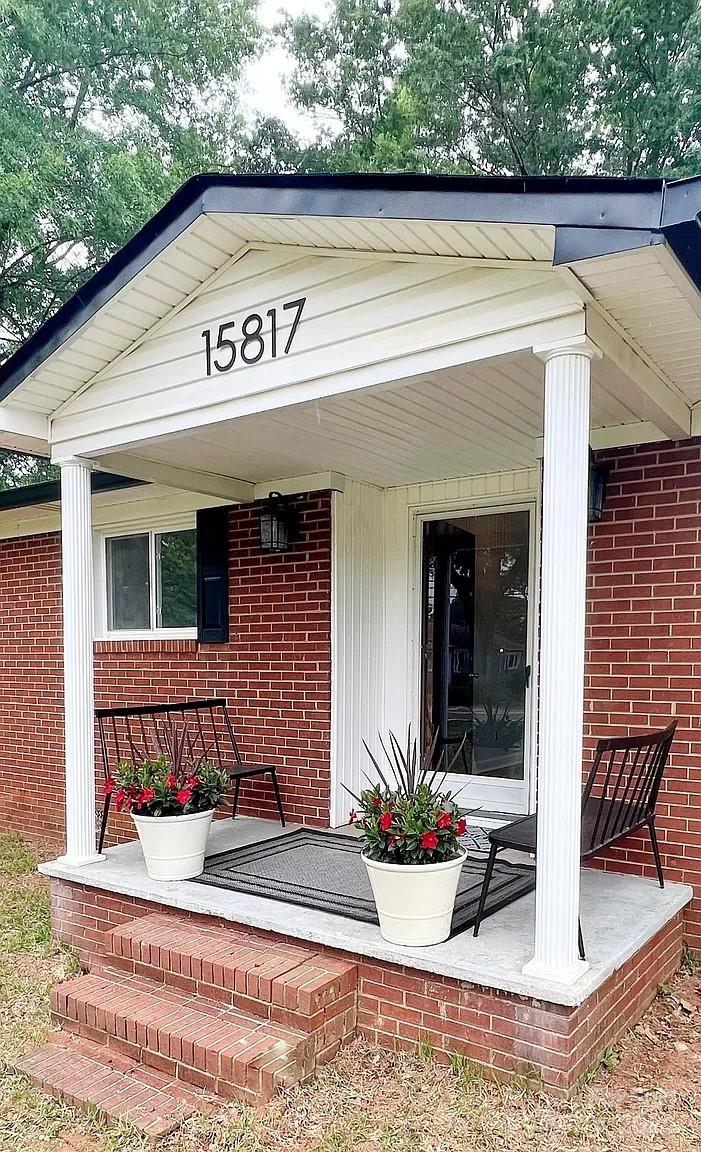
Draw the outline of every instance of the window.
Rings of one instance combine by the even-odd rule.
[[[102,537],[102,548],[98,555],[103,593],[98,609],[98,633],[109,635],[121,634],[194,635],[197,622],[196,585],[196,530],[192,527],[178,527],[162,530],[127,530]]]

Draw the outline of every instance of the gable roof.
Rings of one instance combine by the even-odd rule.
[[[544,226],[554,229],[553,263],[563,263],[668,242],[692,281],[701,289],[701,247],[698,216],[701,211],[701,176],[679,181],[590,177],[478,177],[387,174],[237,176],[205,173],[188,181],[155,216],[51,317],[0,368],[0,402],[4,399],[200,217],[231,213],[254,216],[354,218],[368,220],[447,221]]]

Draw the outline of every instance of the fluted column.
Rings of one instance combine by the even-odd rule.
[[[66,852],[63,860],[75,865],[90,863],[101,858],[96,851],[95,814],[93,637],[94,592],[91,511],[91,465],[86,461],[74,458],[60,462],[61,480],[62,571],[63,607],[65,749],[66,787]]]
[[[538,817],[535,943],[534,956],[523,971],[562,983],[573,983],[589,966],[579,959],[577,934],[579,911],[586,574],[588,495],[591,358],[599,352],[585,340],[580,345],[534,350],[545,362],[545,377],[539,695]]]

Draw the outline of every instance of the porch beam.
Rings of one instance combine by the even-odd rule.
[[[92,462],[99,468],[136,479],[173,488],[227,500],[233,503],[251,502],[254,498],[254,484],[240,479],[148,460],[125,453],[116,452],[97,458]],[[177,445],[173,443],[173,454],[177,456]]]
[[[670,439],[654,424],[647,421],[634,421],[628,423],[591,428],[589,440],[592,450],[597,451],[664,441]],[[537,458],[542,459],[543,453],[543,437],[539,437],[534,441]],[[693,408],[692,410],[692,436],[693,432]]]
[[[46,416],[11,404],[2,404],[0,408],[0,447],[11,450],[49,456],[48,427],[48,420]]]
[[[61,461],[61,510],[64,672],[65,757],[66,779],[66,853],[62,860],[73,865],[84,865],[103,858],[96,852],[95,815],[93,624],[94,589],[91,508],[91,465],[89,461],[74,458]]]
[[[292,495],[320,491],[329,491],[344,492],[346,488],[346,478],[342,474],[331,471],[316,473],[256,483],[254,489],[254,500],[266,499],[272,490],[283,495]]]
[[[534,956],[524,968],[524,973],[564,984],[574,983],[589,967],[578,955],[580,866],[585,617],[591,359],[601,352],[587,340],[533,349],[545,363],[544,440],[542,530],[541,623],[538,780],[538,825],[535,940]]]

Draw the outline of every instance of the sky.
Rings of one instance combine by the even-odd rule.
[[[291,56],[281,47],[264,53],[261,59],[250,65],[245,72],[242,101],[245,112],[251,119],[256,110],[263,115],[281,117],[304,143],[309,143],[315,134],[309,116],[302,115],[293,108],[285,92],[285,81],[289,77],[292,67]],[[329,7],[326,0],[260,0],[258,12],[262,24],[267,28],[271,28],[287,13],[295,17],[305,14],[323,15]]]

